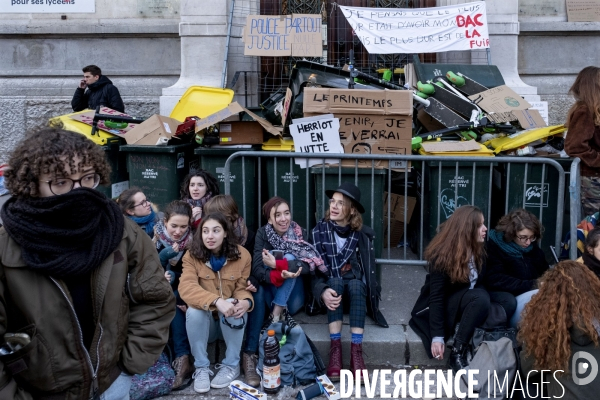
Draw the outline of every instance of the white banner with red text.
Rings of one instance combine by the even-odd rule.
[[[399,8],[379,8],[338,6],[341,10],[355,33],[370,54],[421,53],[431,53],[489,48],[489,38],[486,11],[486,5],[484,1],[475,2],[449,6],[413,9]]]

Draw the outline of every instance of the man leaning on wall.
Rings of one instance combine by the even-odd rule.
[[[85,73],[74,95],[71,103],[72,107],[75,112],[87,109],[94,109],[98,106],[104,106],[116,110],[120,112],[124,112],[124,104],[121,98],[119,91],[109,78],[102,74],[101,69],[95,65],[88,65],[81,70]]]

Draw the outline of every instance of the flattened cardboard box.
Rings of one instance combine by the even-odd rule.
[[[341,89],[315,88],[305,88],[304,93],[304,102],[303,109],[304,113],[308,113],[325,114],[329,113],[340,114],[352,114],[401,115],[409,116],[412,115],[413,105],[412,91],[396,90],[363,90]]]
[[[390,216],[392,220],[396,221],[403,222],[405,217],[404,207],[405,203],[405,196],[392,193],[390,196]],[[406,199],[407,207],[406,216],[406,220],[407,224],[410,223],[413,212],[417,201],[416,197],[412,197],[408,196]],[[384,204],[383,208],[384,212],[384,225],[387,224],[388,210],[388,206],[387,202],[388,198],[388,193],[384,191]]]
[[[474,95],[468,96],[471,100],[485,111],[489,113],[493,112],[497,113],[528,109],[532,106],[511,88],[505,85],[502,85]]]
[[[390,220],[390,226],[391,236],[389,240],[390,242],[390,247],[392,248],[396,247],[404,235],[404,222],[395,220]],[[388,248],[388,229],[387,218],[382,225],[384,225],[383,229],[384,229],[383,235],[384,239],[383,246],[384,248]]]
[[[219,123],[220,144],[225,145],[254,144],[262,144],[264,140],[263,127],[258,122],[250,121],[227,121]]]
[[[168,141],[176,131],[181,122],[175,119],[155,114],[143,122],[127,132],[124,137],[128,145],[156,145],[160,143]]]
[[[197,121],[195,131],[198,132],[205,128],[218,123],[241,112],[245,112],[253,118],[257,122],[268,132],[276,136],[281,136],[282,132],[282,128],[278,128],[274,126],[265,119],[260,117],[244,107],[243,107],[236,102],[234,102],[225,108]]]

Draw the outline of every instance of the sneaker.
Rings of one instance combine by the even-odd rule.
[[[210,384],[210,387],[218,389],[228,387],[232,381],[236,379],[240,374],[240,370],[239,363],[235,368],[227,366],[223,364],[218,364],[214,367],[219,371]]]
[[[282,311],[282,319],[284,319],[285,320],[287,325],[291,328],[293,328],[299,324],[293,319],[293,318],[287,309],[287,308]]]
[[[203,368],[196,368],[196,369],[192,376],[194,380],[194,390],[198,393],[205,393],[209,391],[211,386],[210,380],[210,376],[215,374],[207,367]]]
[[[175,379],[172,386],[172,390],[182,389],[185,383],[192,374],[194,369],[190,361],[189,355],[184,355],[179,357],[174,360],[172,366],[175,372]]]

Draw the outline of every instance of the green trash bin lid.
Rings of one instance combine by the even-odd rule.
[[[194,143],[187,143],[183,144],[173,145],[159,146],[137,145],[123,145],[119,147],[120,151],[125,152],[155,153],[175,153],[180,152],[189,148],[195,145]]]

